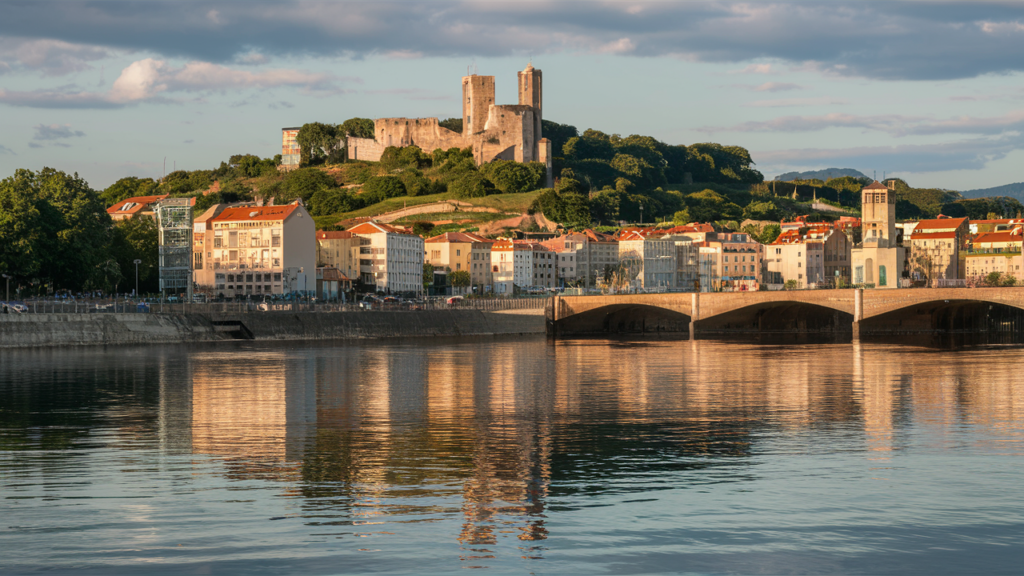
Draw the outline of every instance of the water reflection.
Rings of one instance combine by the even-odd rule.
[[[1019,457],[1024,423],[1024,383],[1015,375],[1024,351],[1005,347],[944,351],[866,343],[787,346],[699,341],[527,341],[295,346],[238,344],[215,348],[0,352],[0,485],[10,497],[33,498],[43,477],[57,498],[72,476],[91,473],[69,462],[101,449],[140,453],[115,460],[124,471],[151,465],[171,467],[168,457],[214,458],[219,466],[209,469],[191,460],[177,486],[202,473],[210,483],[268,482],[283,499],[298,503],[288,514],[302,519],[302,538],[339,542],[368,538],[378,547],[389,537],[392,545],[423,555],[426,540],[455,546],[449,567],[506,566],[510,555],[521,560],[551,558],[554,538],[573,538],[571,519],[596,507],[657,500],[681,490],[737,489],[776,478],[775,464],[791,457],[857,454],[881,467],[902,451],[978,452]]]

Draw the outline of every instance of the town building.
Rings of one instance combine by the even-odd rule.
[[[665,236],[665,239],[673,242],[676,248],[676,262],[675,277],[673,283],[674,287],[686,291],[700,291],[700,272],[699,267],[700,243],[687,236],[671,234]]]
[[[764,256],[764,246],[745,233],[717,233],[709,240],[704,240],[703,245],[720,248],[716,253],[720,258],[717,268],[720,272],[721,288],[739,291],[744,290],[757,290],[762,279],[762,263]]]
[[[108,208],[107,212],[110,216],[112,220],[117,221],[139,217],[143,217],[154,218],[154,205],[161,200],[165,199],[169,196],[165,194],[159,195],[129,198],[121,201]],[[190,199],[193,206],[194,204],[194,199]]]
[[[521,289],[532,285],[533,265],[532,259],[533,253],[530,247],[509,238],[500,238],[492,245],[491,254],[491,265],[493,288],[494,293],[500,295],[513,295],[517,287]]]
[[[491,247],[494,242],[474,234],[466,233],[450,232],[424,240],[425,250],[425,262],[437,268],[453,272],[458,271],[465,271],[469,273],[472,289],[478,293],[488,290],[491,284]]]
[[[968,246],[970,233],[968,218],[942,218],[918,221],[909,236],[909,242],[905,240],[904,245],[909,244],[907,258],[910,277],[916,281],[925,281],[937,288],[943,280],[954,280],[964,278],[965,271],[962,253]]]
[[[783,232],[768,248],[768,255],[766,259],[766,268],[773,284],[795,282],[798,288],[813,287],[825,280],[824,242],[818,241],[810,241],[800,228],[792,228]]]
[[[359,224],[347,230],[353,234],[370,240],[369,244],[364,244],[359,247],[359,278],[362,284],[375,287],[377,292],[392,294],[412,293],[420,295],[423,291],[424,244],[423,238],[408,231],[386,224],[371,221]]]
[[[337,302],[346,301],[345,293],[349,292],[352,288],[352,280],[335,267],[328,266],[326,267],[317,267],[316,272],[316,280],[315,297],[322,302]]]
[[[495,105],[495,80],[493,76],[468,75],[462,78],[462,132],[458,133],[440,126],[438,118],[380,118],[375,120],[374,138],[347,138],[347,153],[350,160],[378,161],[387,147],[417,146],[428,153],[436,149],[472,148],[475,161],[479,165],[498,159],[544,163],[547,168],[546,187],[553,187],[552,163],[553,155],[550,141],[542,136],[542,72],[530,65],[518,74],[518,105]]]
[[[619,262],[628,262],[630,270],[637,269],[637,276],[631,280],[631,287],[637,290],[650,291],[663,291],[676,288],[677,264],[677,249],[674,241],[658,234],[654,230],[631,230],[619,236]]]
[[[973,239],[970,246],[965,252],[965,278],[974,282],[982,281],[993,272],[997,272],[1014,277],[1017,281],[1024,280],[1024,271],[1022,257],[1022,228],[1018,226],[1010,231],[992,232],[980,234]]]
[[[904,247],[900,244],[895,225],[895,209],[896,195],[895,191],[876,181],[862,189],[862,209],[861,242],[851,249],[851,262],[854,284],[868,284],[878,288],[898,288],[904,271],[906,255]],[[895,182],[890,180],[890,186],[894,186]]]
[[[301,127],[291,127],[287,128],[282,128],[282,138],[281,161],[277,169],[284,171],[294,170],[300,166],[301,156],[301,149],[296,140]]]
[[[282,206],[246,207],[212,207],[193,223],[194,237],[202,236],[201,244],[196,237],[193,251],[194,281],[203,292],[230,297],[251,297],[311,292],[315,291],[316,269],[315,226],[311,217],[302,205],[296,203]]]
[[[316,231],[317,251],[317,266],[335,268],[348,279],[357,279],[360,274],[359,267],[360,247],[370,245],[370,239],[353,233],[349,231]]]

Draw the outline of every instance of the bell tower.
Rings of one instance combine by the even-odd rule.
[[[879,247],[885,247],[896,246],[895,213],[896,191],[876,181],[862,189],[862,239],[864,243],[875,243]]]

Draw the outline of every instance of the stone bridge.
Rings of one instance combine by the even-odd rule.
[[[556,334],[577,334],[611,332],[689,332],[692,337],[698,333],[735,332],[807,332],[884,334],[1021,330],[1024,326],[1024,288],[951,288],[887,290],[819,290],[700,293],[633,294],[598,296],[555,296],[547,310],[549,332]]]

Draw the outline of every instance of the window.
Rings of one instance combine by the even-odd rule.
[[[457,249],[456,252],[456,256],[461,256],[461,250]]]

